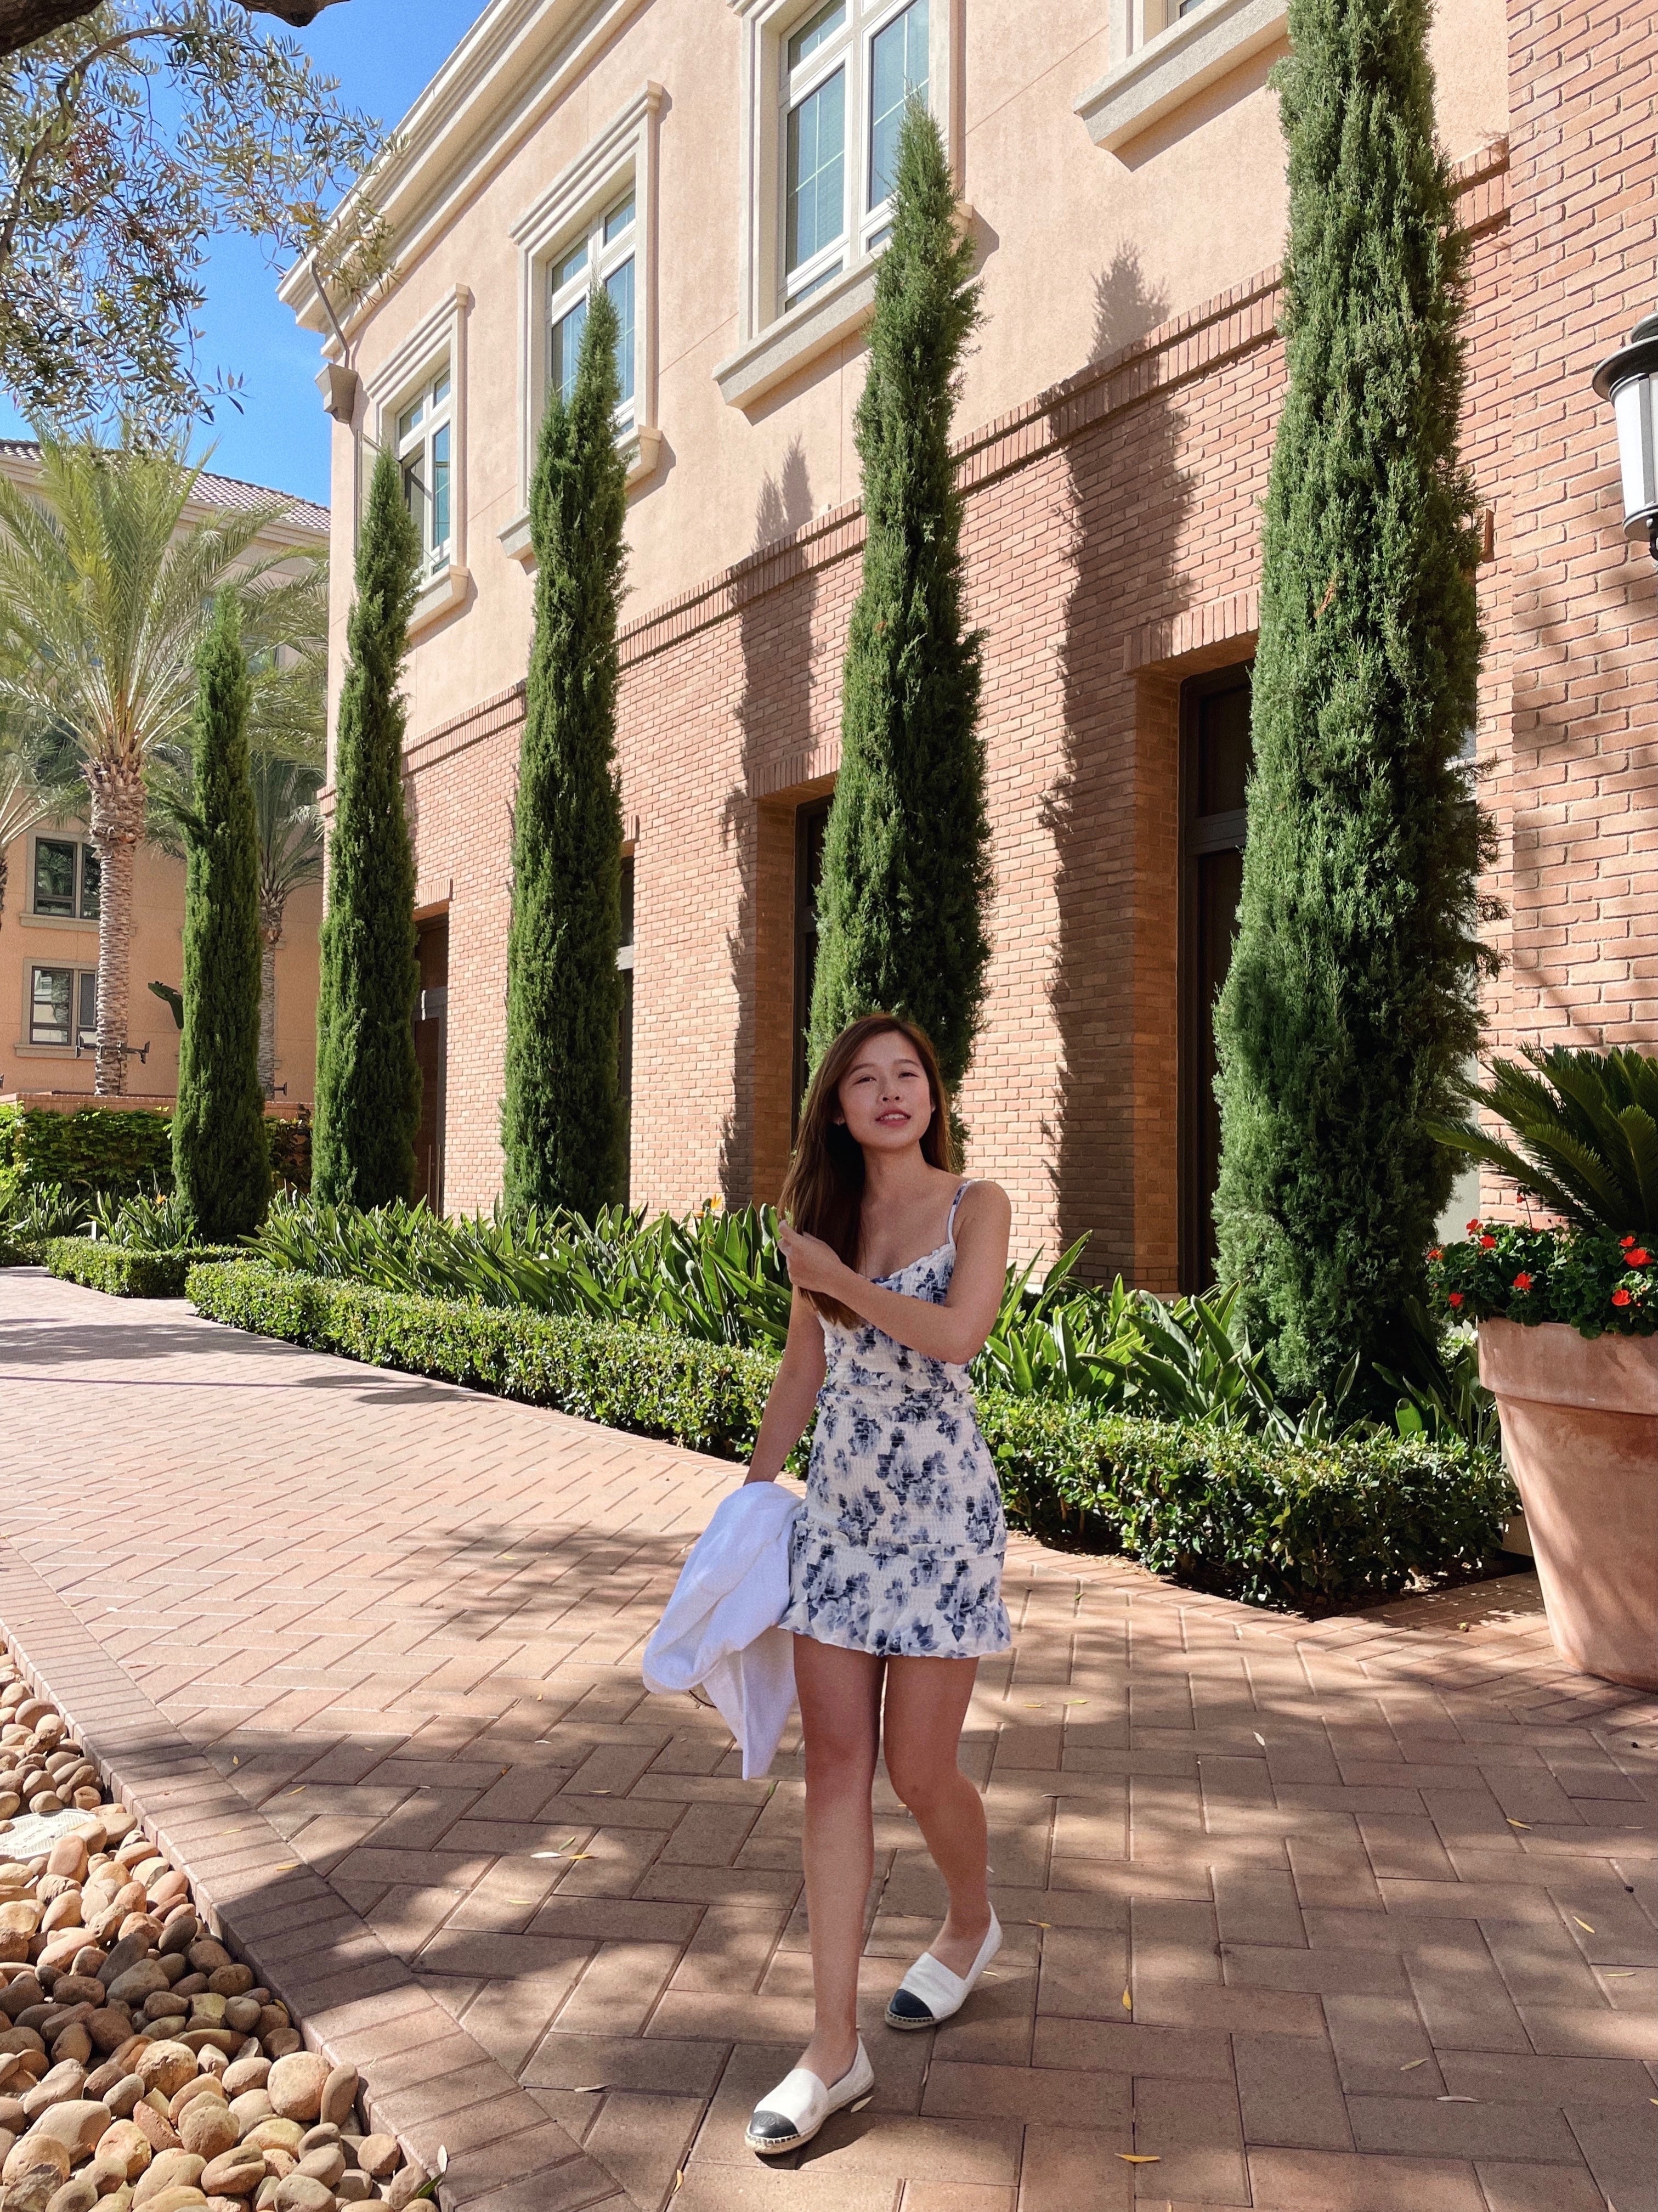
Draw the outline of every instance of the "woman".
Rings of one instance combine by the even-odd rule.
[[[762,2155],[790,2151],[814,2136],[829,2113],[867,2094],[875,2076],[856,2029],[858,1972],[873,1856],[872,1790],[878,1750],[948,1886],[950,1911],[931,1950],[912,1966],[887,2009],[889,2027],[926,2027],[957,2011],[1001,1944],[987,1890],[987,1825],[978,1790],[957,1765],[957,1746],[980,1656],[1007,1650],[1011,1636],[999,1589],[1006,1532],[995,1465],[975,1421],[965,1369],[994,1325],[1005,1281],[1011,1210],[997,1185],[964,1182],[951,1168],[948,1099],[929,1040],[910,1024],[878,1013],[853,1023],[830,1046],[813,1080],[782,1201],[780,1236],[794,1290],[788,1340],[758,1434],[749,1482],[774,1480],[817,1406],[805,1504],[792,1534],[789,1608],[807,1771],[804,1855],[815,1996],[814,2034],[799,2065],[756,2108],[746,2141]]]

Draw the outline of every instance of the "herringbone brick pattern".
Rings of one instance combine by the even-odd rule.
[[[1640,2212],[1655,2201],[1653,1782],[1658,1720],[1644,1700],[1568,1674],[1553,1659],[1528,1577],[1313,1625],[1177,1591],[1129,1567],[1015,1542],[1008,1575],[1016,1651],[981,1670],[966,1754],[988,1796],[997,1901],[1011,1941],[968,2013],[933,2036],[892,2037],[878,2026],[886,1993],[935,1925],[939,1888],[902,1808],[881,1795],[865,1979],[878,2093],[779,2172],[743,2150],[740,2123],[807,2034],[808,1981],[797,1853],[801,1790],[791,1740],[769,1782],[743,1783],[721,1724],[690,1702],[645,1696],[637,1657],[687,1546],[733,1471],[669,1447],[217,1330],[177,1306],[125,1306],[22,1273],[0,1276],[0,1455],[5,1535],[141,1690],[418,1975],[465,2028],[646,2212],[1126,2212],[1132,2204],[1304,2212]]]

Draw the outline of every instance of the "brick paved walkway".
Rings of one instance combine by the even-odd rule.
[[[309,1942],[316,1996],[406,2116],[482,2159],[462,2203],[744,2212],[1121,2212],[1134,2205],[1303,2212],[1649,2212],[1655,2200],[1653,1781],[1658,1722],[1649,1702],[1567,1674],[1552,1661],[1529,1577],[1313,1626],[1177,1592],[1132,1568],[1015,1543],[1008,1577],[1016,1653],[981,1669],[966,1755],[987,1791],[997,1903],[1011,1940],[967,2016],[932,2037],[885,2034],[878,2012],[941,1905],[938,1886],[902,1808],[881,1796],[865,1985],[877,2096],[778,2172],[745,2154],[740,2123],[807,2035],[807,1972],[796,1851],[801,1792],[790,1737],[770,1782],[744,1784],[720,1725],[690,1703],[643,1695],[637,1655],[684,1553],[732,1470],[666,1447],[218,1330],[178,1305],[125,1305],[20,1270],[0,1285],[1,1616],[64,1650],[68,1607],[100,1647],[71,1688],[124,1734],[141,1796],[189,1800],[173,1819],[203,1881],[261,1958]]]

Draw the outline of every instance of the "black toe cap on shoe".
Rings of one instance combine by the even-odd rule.
[[[927,2005],[917,1995],[901,1988],[894,1993],[887,2008],[888,2017],[920,2025],[932,2022],[934,2017]]]
[[[748,2139],[752,2142],[763,2142],[780,2147],[793,2142],[799,2134],[799,2124],[784,2114],[761,2109],[753,2112],[747,2131]]]

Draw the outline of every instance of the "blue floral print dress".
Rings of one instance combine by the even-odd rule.
[[[826,1379],[820,1392],[804,1509],[794,1522],[790,1556],[790,1601],[780,1625],[824,1644],[884,1656],[978,1657],[1007,1650],[1012,1636],[1000,1589],[1006,1530],[997,1469],[976,1421],[965,1367],[925,1357],[866,1322],[850,1328],[820,1315],[826,1340]],[[965,1182],[952,1200],[946,1243],[878,1284],[906,1295],[943,1303],[957,1258],[953,1230]]]

